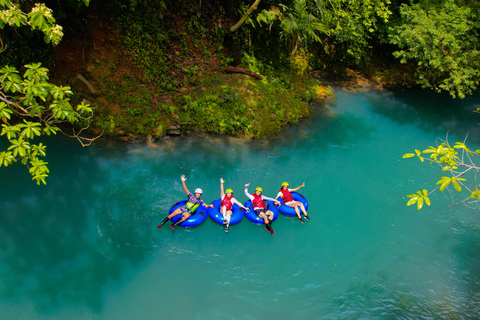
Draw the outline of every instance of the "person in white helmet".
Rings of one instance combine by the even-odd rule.
[[[157,227],[160,228],[169,220],[170,220],[175,216],[181,214],[184,216],[178,220],[174,223],[171,224],[172,230],[175,230],[175,226],[179,225],[190,217],[200,205],[204,205],[206,207],[214,207],[213,204],[208,205],[202,200],[200,198],[203,192],[202,189],[198,188],[195,191],[195,195],[191,194],[188,190],[185,183],[185,181],[188,179],[182,174],[181,179],[184,190],[188,197],[188,202],[184,205],[179,207],[175,210],[162,221]]]

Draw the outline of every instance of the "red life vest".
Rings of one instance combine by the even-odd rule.
[[[223,199],[221,201],[221,206],[225,206],[227,210],[231,210],[233,205],[232,200],[235,197],[231,196],[229,198],[226,194]]]
[[[255,195],[254,193],[252,202],[253,208],[265,208],[264,201],[263,203],[262,195],[257,196],[256,193]]]
[[[278,191],[282,193],[282,198],[286,204],[287,203],[293,201],[294,201],[293,197],[287,187],[287,190],[284,190],[283,188]]]

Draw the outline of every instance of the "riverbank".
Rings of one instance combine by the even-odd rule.
[[[177,15],[170,25],[148,21],[148,25],[130,25],[120,19],[116,21],[102,18],[93,8],[84,34],[66,33],[65,38],[56,49],[51,67],[54,82],[71,86],[76,94],[74,101],[85,101],[95,108],[95,114],[89,125],[91,134],[122,141],[137,141],[183,135],[191,133],[211,133],[236,137],[259,138],[268,137],[310,115],[310,103],[335,98],[331,85],[346,87],[354,91],[356,87],[381,88],[386,79],[373,72],[368,79],[361,75],[367,73],[350,70],[334,75],[310,71],[309,57],[299,54],[289,60],[289,66],[272,67],[272,62],[265,62],[245,53],[240,66],[257,76],[224,72],[231,62],[229,49],[223,46],[222,37],[228,38],[217,29],[190,24]],[[154,40],[160,33],[168,39]],[[149,41],[137,38],[139,33]],[[166,41],[168,46],[162,45]]]
[[[124,35],[105,23],[91,22],[84,38],[67,37],[56,50],[52,71],[56,82],[68,82],[76,93],[76,101],[84,100],[95,108],[95,115],[91,123],[91,133],[97,135],[102,133],[106,137],[123,141],[135,141],[149,139],[159,139],[166,136],[176,136],[194,132],[211,133],[238,137],[265,138],[296,122],[310,114],[309,103],[333,98],[334,94],[330,87],[322,81],[305,73],[293,70],[262,72],[261,62],[252,59],[245,69],[261,74],[262,81],[247,74],[225,73],[225,63],[214,49],[206,55],[205,50],[191,51],[192,56],[187,60],[178,50],[171,54],[177,65],[172,65],[168,77],[153,79],[147,77],[145,71],[137,66],[123,46],[121,40]]]

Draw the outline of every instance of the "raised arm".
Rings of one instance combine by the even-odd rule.
[[[303,184],[296,188],[292,189],[289,190],[291,191],[296,191],[305,186],[305,182],[303,182]]]
[[[224,184],[225,180],[222,178],[220,178],[221,188],[220,186],[221,192],[220,199],[221,197],[221,200],[224,195]]]
[[[184,174],[183,176],[182,174],[181,179],[184,190],[187,195],[189,194],[189,192],[186,186],[185,182],[187,179]]]
[[[251,199],[252,201],[253,197],[248,191],[248,186],[251,184],[249,183],[247,184],[245,184],[245,188],[244,193],[250,201]]]

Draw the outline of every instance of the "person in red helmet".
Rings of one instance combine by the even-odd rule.
[[[256,187],[254,196],[248,193],[248,186],[251,184],[245,184],[245,189],[244,193],[252,202],[252,206],[255,212],[259,217],[263,219],[266,226],[265,229],[274,235],[275,233],[271,225],[274,215],[272,211],[268,210],[268,202],[266,206],[264,201],[267,200],[274,201],[276,205],[281,203],[275,199],[267,197],[262,195],[263,189],[260,187]]]
[[[277,200],[280,196],[288,207],[293,207],[297,216],[302,223],[305,221],[302,219],[300,211],[304,214],[306,220],[310,220],[310,219],[302,202],[298,201],[295,201],[290,193],[296,191],[305,186],[305,183],[296,188],[290,189],[288,188],[289,186],[288,182],[283,182],[279,191],[279,192],[275,198]]]
[[[185,181],[188,179],[182,174],[181,179],[184,190],[188,197],[188,201],[185,205],[181,206],[176,209],[161,222],[157,227],[160,228],[169,220],[170,220],[175,216],[181,214],[184,216],[175,222],[171,224],[171,229],[175,231],[175,226],[179,225],[190,217],[200,205],[204,205],[206,207],[214,207],[213,203],[210,205],[205,204],[200,198],[203,192],[199,187],[195,191],[195,195],[191,194],[188,190],[185,183]]]
[[[221,203],[220,212],[221,212],[224,219],[225,231],[226,232],[228,232],[232,211],[233,204],[237,204],[240,207],[248,211],[251,209],[247,208],[237,200],[234,198],[232,189],[227,189],[224,193],[224,184],[225,180],[222,178],[220,178],[221,188]]]

